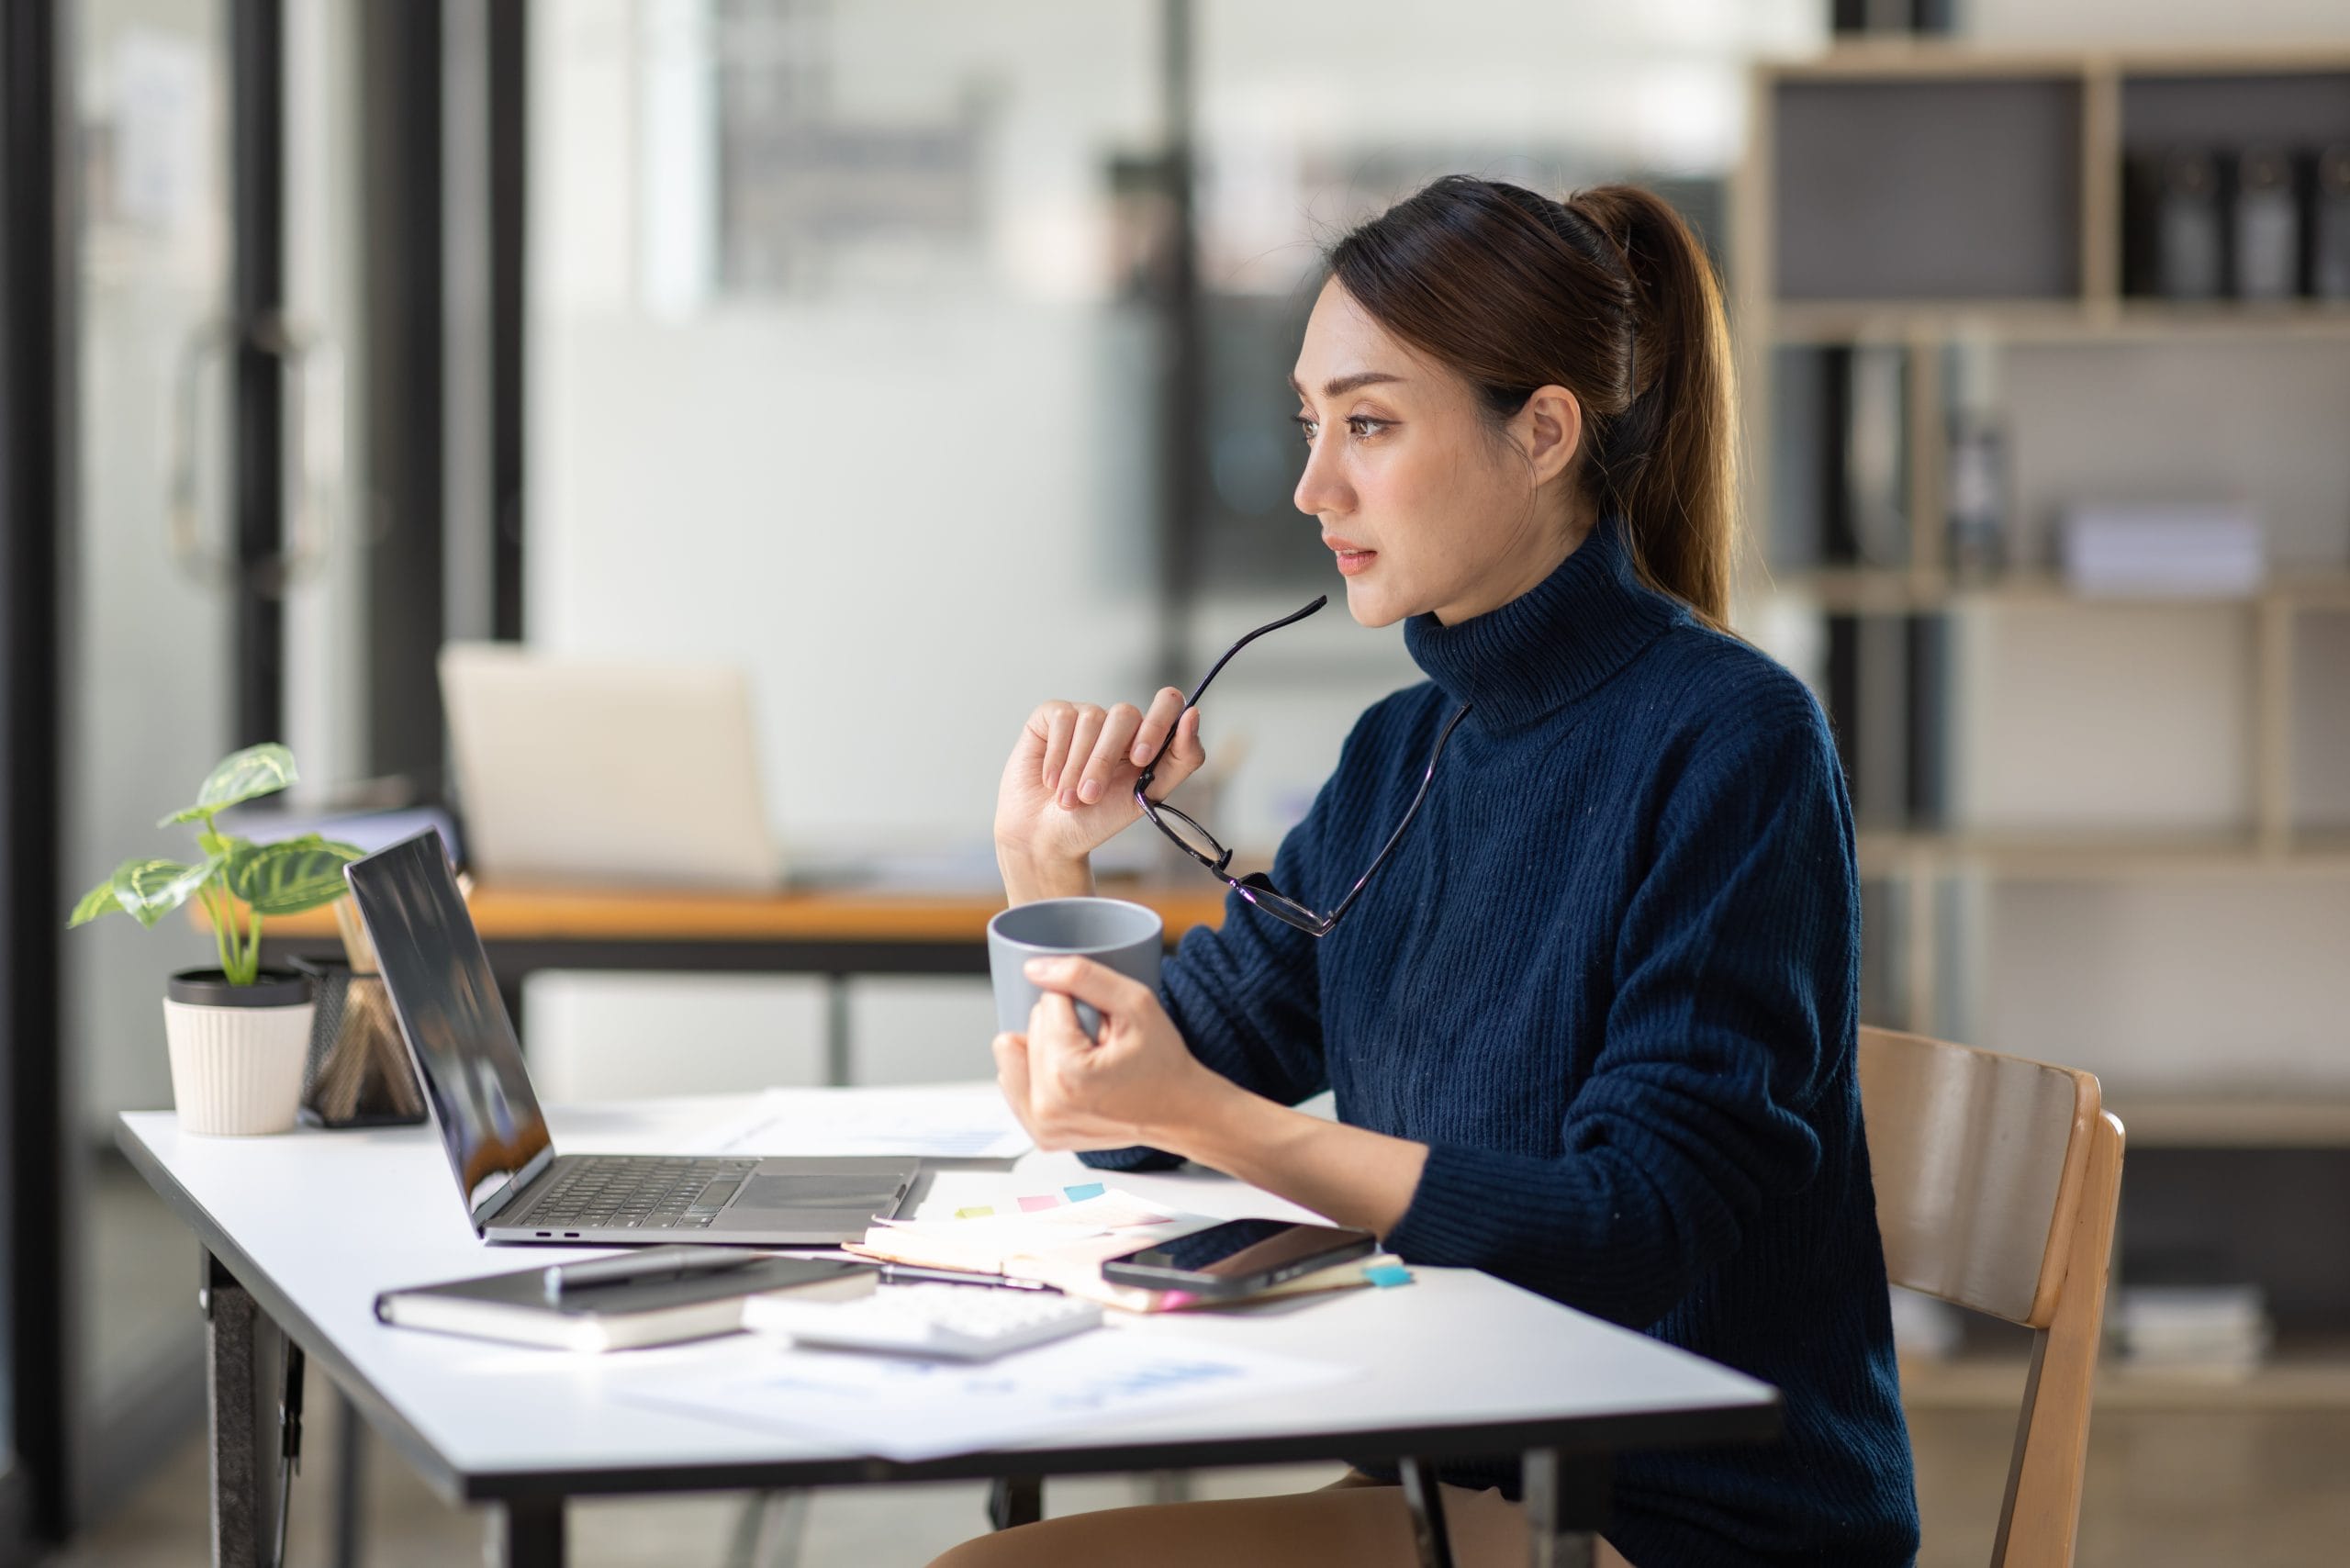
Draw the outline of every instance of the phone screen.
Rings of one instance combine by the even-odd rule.
[[[1331,1261],[1371,1250],[1375,1241],[1369,1232],[1265,1219],[1229,1221],[1128,1255],[1113,1261],[1132,1268],[1204,1276],[1212,1280],[1235,1281],[1257,1277],[1311,1260],[1326,1258]]]

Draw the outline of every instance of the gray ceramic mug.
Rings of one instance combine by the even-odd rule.
[[[1035,958],[1077,956],[1091,959],[1158,991],[1164,947],[1164,923],[1156,912],[1131,902],[1096,897],[1075,897],[1041,901],[1008,908],[992,918],[988,928],[990,960],[1000,1031],[1024,1034],[1043,991],[1024,976],[1024,965]],[[1075,1006],[1080,1025],[1089,1036],[1098,1036],[1102,1018],[1094,1008],[1079,1002]]]

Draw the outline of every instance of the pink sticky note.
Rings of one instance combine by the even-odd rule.
[[[1065,1200],[1058,1194],[1022,1195],[1017,1201],[1022,1211],[1032,1212],[1059,1206]]]

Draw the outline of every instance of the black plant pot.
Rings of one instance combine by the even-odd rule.
[[[253,985],[230,984],[222,969],[212,968],[182,971],[168,978],[166,995],[172,1001],[189,1004],[218,1007],[258,1008],[296,1005],[313,1001],[312,977],[297,971],[262,969]]]

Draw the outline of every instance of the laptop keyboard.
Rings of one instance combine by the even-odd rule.
[[[554,1185],[513,1224],[530,1227],[577,1229],[681,1229],[708,1227],[755,1167],[756,1160],[640,1158],[580,1159],[557,1175]]]

